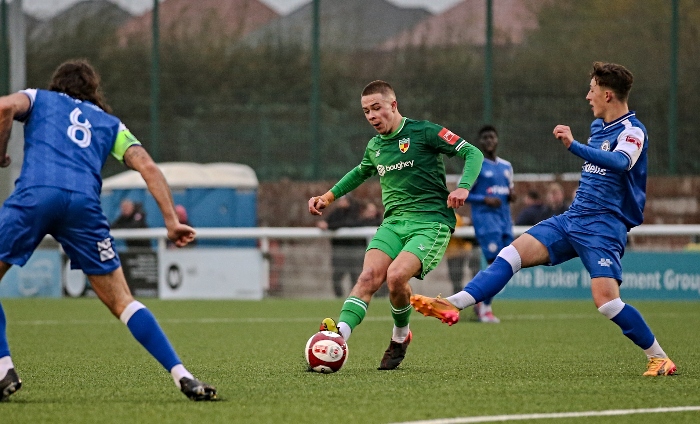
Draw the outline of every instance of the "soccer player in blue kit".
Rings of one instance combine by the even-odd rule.
[[[484,158],[481,170],[467,200],[471,206],[471,216],[476,238],[487,263],[492,264],[499,252],[513,241],[512,221],[509,202],[514,198],[513,189],[513,169],[511,163],[497,156],[498,136],[496,128],[490,125],[485,125],[478,132],[479,143],[484,154]],[[492,312],[492,296],[474,305],[474,311],[479,322],[490,323],[499,323],[500,321]]]
[[[569,151],[585,160],[578,189],[574,200],[568,211],[543,221],[533,227],[500,252],[494,262],[485,270],[477,274],[463,290],[445,299],[414,295],[410,301],[417,310],[427,316],[433,316],[451,325],[459,320],[459,310],[498,294],[519,269],[540,265],[555,265],[579,256],[591,277],[591,289],[594,302],[600,313],[620,327],[624,335],[643,350],[648,359],[645,376],[666,376],[676,373],[676,366],[663,350],[638,310],[621,300],[619,287],[622,282],[621,258],[624,253],[628,230],[642,223],[646,192],[648,136],[645,128],[628,106],[628,97],[633,81],[633,75],[623,66],[611,63],[595,62],[591,74],[590,88],[586,97],[596,118],[591,125],[591,133],[587,145],[575,141],[569,126],[557,125],[552,132]]]
[[[130,168],[140,172],[163,214],[168,238],[181,248],[195,239],[194,229],[178,221],[169,187],[161,171],[138,141],[117,117],[113,116],[102,95],[99,75],[87,61],[73,60],[61,64],[53,74],[48,90],[28,89],[0,98],[0,167],[7,167],[12,159],[6,153],[13,120],[23,121],[25,138],[23,166],[14,191],[0,209],[0,280],[12,265],[24,265],[45,235],[50,234],[59,242],[70,259],[73,268],[82,269],[99,299],[126,325],[134,337],[172,376],[177,387],[191,400],[213,400],[218,395],[215,388],[196,379],[184,366],[151,312],[141,303],[133,298],[127,285],[109,227],[100,205],[101,169],[110,154]],[[22,383],[16,372],[11,358],[6,331],[6,317],[0,304],[0,400],[4,400],[21,388]]]

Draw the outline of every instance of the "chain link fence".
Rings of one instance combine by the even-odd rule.
[[[374,79],[385,79],[395,86],[402,115],[417,119],[427,119],[445,126],[473,143],[484,120],[484,87],[488,79],[492,82],[493,122],[500,132],[500,155],[512,162],[516,173],[578,172],[581,161],[569,154],[550,134],[556,123],[570,124],[577,139],[586,141],[592,116],[586,100],[591,62],[598,60],[622,63],[636,75],[629,105],[646,125],[650,136],[650,174],[698,174],[700,122],[692,116],[700,107],[700,31],[700,13],[695,0],[679,0],[678,43],[672,44],[672,2],[661,0],[634,2],[619,0],[494,2],[493,72],[485,76],[484,0],[467,0],[436,16],[423,9],[401,7],[383,0],[320,1],[320,142],[314,143],[312,122],[311,2],[283,16],[256,0],[205,2],[198,8],[183,0],[164,0],[159,7],[158,130],[152,132],[152,15],[150,11],[135,16],[111,2],[82,2],[39,19],[27,15],[27,86],[45,87],[53,69],[65,59],[85,56],[101,71],[108,101],[118,115],[159,161],[234,162],[251,165],[262,181],[337,179],[358,163],[374,130],[365,122],[359,103],[362,87]],[[678,115],[669,115],[672,72],[678,72]],[[462,164],[458,160],[446,160],[448,173],[460,173]],[[316,176],[310,162],[316,152],[323,163]],[[677,140],[669,139],[670,118],[676,120]],[[123,170],[110,160],[105,177]],[[670,60],[672,48],[679,48],[677,68]],[[674,150],[677,170],[670,165]]]

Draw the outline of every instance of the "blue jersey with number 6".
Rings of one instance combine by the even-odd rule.
[[[25,123],[24,133],[25,141],[22,171],[16,183],[16,189],[40,186],[49,186],[99,196],[101,189],[101,170],[121,131],[128,131],[118,118],[107,113],[92,103],[75,99],[65,94],[46,90],[29,89],[21,91],[31,99],[31,106],[27,114],[19,119]]]

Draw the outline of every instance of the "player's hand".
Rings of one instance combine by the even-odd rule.
[[[167,237],[178,247],[184,247],[195,239],[196,232],[193,228],[189,226],[184,224],[179,223],[173,227],[168,229]]]
[[[458,188],[453,191],[448,195],[447,202],[447,206],[450,208],[456,209],[464,205],[465,201],[469,194],[469,190],[462,188]]]
[[[484,199],[484,203],[488,206],[493,208],[497,208],[501,206],[502,203],[500,199],[496,197],[485,197]]]
[[[567,149],[570,147],[574,140],[570,127],[565,125],[557,125],[553,131],[554,136],[561,141]]]
[[[333,199],[326,198],[327,194],[322,196],[315,196],[310,198],[308,202],[308,206],[309,212],[313,215],[322,215],[321,210],[326,208],[332,201]]]
[[[9,166],[11,163],[12,162],[10,157],[7,153],[3,156],[5,157],[0,160],[0,167],[4,168]]]

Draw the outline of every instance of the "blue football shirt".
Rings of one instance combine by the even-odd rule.
[[[616,215],[629,229],[642,223],[646,196],[648,135],[645,127],[637,118],[635,112],[632,111],[612,122],[606,123],[601,119],[597,119],[591,123],[591,134],[587,145],[598,150],[623,152],[631,161],[627,170],[617,171],[603,168],[587,161],[583,164],[580,182],[575,198],[569,210],[570,215],[596,215],[607,212]]]
[[[497,157],[495,162],[485,158],[479,175],[470,191],[467,201],[470,202],[473,225],[477,236],[496,233],[505,234],[512,234],[512,221],[510,207],[508,200],[510,192],[513,187],[513,169],[511,164],[506,160]],[[485,197],[498,197],[501,201],[501,206],[497,208],[490,207],[484,203]]]
[[[75,99],[63,93],[37,89],[29,89],[20,91],[29,97],[31,104],[29,111],[18,120],[24,121],[24,134],[25,140],[23,165],[20,176],[16,182],[16,189],[40,186],[49,186],[99,196],[101,189],[101,170],[110,153],[121,161],[128,146],[139,144],[120,120],[90,102]]]

